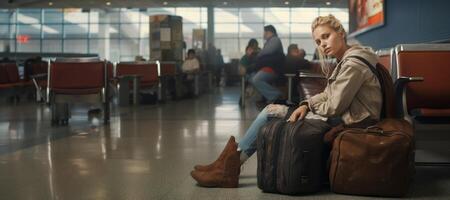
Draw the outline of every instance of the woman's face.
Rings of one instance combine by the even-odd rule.
[[[247,48],[246,53],[246,55],[250,56],[254,51],[253,48]]]
[[[298,48],[294,48],[296,49],[292,49],[289,53],[289,56],[296,57],[300,57],[300,50]]]
[[[195,54],[193,53],[188,53],[188,59],[194,59],[195,58]]]
[[[316,27],[314,31],[313,32],[313,38],[315,42],[319,49],[324,55],[337,57],[341,54],[343,54],[343,50],[345,53],[345,41],[344,36],[346,36],[342,33],[339,33],[327,25],[321,25],[317,27]]]

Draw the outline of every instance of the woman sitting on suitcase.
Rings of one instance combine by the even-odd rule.
[[[374,121],[379,120],[382,106],[382,95],[380,86],[376,77],[369,68],[369,67],[359,60],[347,57],[356,55],[362,57],[375,66],[379,59],[370,48],[364,47],[358,45],[350,46],[346,43],[346,33],[340,21],[332,15],[317,17],[312,24],[312,35],[320,54],[321,60],[325,56],[332,56],[336,58],[338,63],[331,73],[327,73],[328,83],[324,91],[300,103],[290,116],[285,118],[290,122],[293,122],[304,119],[319,119],[326,123],[331,127],[340,122],[350,125],[366,121]],[[283,118],[287,113],[288,107],[283,105],[272,105],[267,106],[257,117],[251,125],[244,136],[238,144],[232,135],[225,148],[217,160],[209,165],[200,165],[194,166],[195,170],[191,172],[191,176],[197,181],[200,186],[213,187],[238,187],[238,182],[240,170],[240,166],[256,151],[256,139],[260,129],[268,120],[268,117],[275,116]]]

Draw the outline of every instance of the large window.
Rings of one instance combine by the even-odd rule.
[[[263,26],[270,24],[275,27],[282,42],[285,52],[289,44],[296,43],[307,52],[307,58],[311,59],[315,49],[311,34],[311,23],[317,16],[331,14],[335,15],[343,24],[345,29],[348,30],[348,13],[347,9],[333,8],[214,8],[215,30],[215,43],[217,48],[221,49],[225,60],[236,58],[240,58],[244,54],[246,45],[252,37],[258,40],[262,49],[263,43]]]
[[[189,49],[192,45],[192,28],[207,28],[207,17],[206,8],[194,8],[184,7],[182,8],[160,8],[138,9],[110,9],[106,10],[102,9],[32,9],[0,10],[0,51],[23,52],[47,52],[56,53],[60,52],[69,53],[93,53],[112,61],[126,61],[133,60],[135,56],[141,55],[149,59],[149,15],[164,14],[178,15],[183,17],[183,35]]]
[[[165,7],[163,8],[133,9],[118,8],[102,9],[18,9],[11,10],[0,8],[0,51],[23,52],[53,52],[76,53],[94,53],[112,61],[129,61],[139,54],[149,59],[149,16],[159,14],[180,15],[183,19],[183,34],[187,48],[192,48],[192,29],[207,29],[207,9],[203,7]],[[252,38],[256,38],[263,47],[263,26],[269,24],[275,26],[282,41],[285,52],[288,44],[295,43],[306,50],[308,58],[312,57],[315,47],[312,41],[310,30],[310,24],[314,18],[320,15],[333,14],[342,21],[346,30],[348,29],[348,9],[328,8],[214,8],[215,43],[216,47],[221,49],[226,61],[233,58],[240,58],[243,54],[248,41]]]

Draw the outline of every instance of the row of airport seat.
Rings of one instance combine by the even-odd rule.
[[[24,80],[20,78],[19,73],[18,67],[16,63],[12,61],[7,61],[9,62],[4,62],[0,63],[0,92],[2,96],[10,97],[14,100],[18,100],[21,93],[23,93],[25,87],[26,88],[32,86],[32,82],[28,80]]]
[[[33,82],[37,89],[36,96],[50,104],[52,112],[52,124],[66,124],[70,115],[67,104],[73,102],[80,102],[85,101],[91,103],[98,103],[102,104],[104,112],[104,124],[109,122],[109,109],[110,102],[114,89],[118,87],[121,78],[129,76],[139,76],[139,89],[152,89],[157,91],[159,100],[165,100],[168,95],[168,79],[174,80],[176,85],[182,85],[180,77],[183,73],[177,73],[176,62],[127,62],[113,63],[97,58],[66,58],[58,59],[46,62],[42,61],[31,63],[31,73],[23,80],[19,80],[18,65],[14,62],[0,64],[0,70],[5,70],[0,72],[0,91],[10,91],[15,94],[24,86],[33,86]],[[195,73],[195,86],[197,95],[202,91],[206,91],[204,81],[206,72]],[[181,87],[175,87],[178,91]]]

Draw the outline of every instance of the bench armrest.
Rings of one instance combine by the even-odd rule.
[[[326,79],[326,77],[324,75],[315,73],[305,72],[299,72],[299,78],[317,78]]]
[[[289,77],[294,77],[297,75],[295,74],[287,73],[285,74],[284,75],[284,76]]]
[[[43,79],[47,77],[49,75],[45,73],[40,74],[30,75],[30,78],[35,79]]]
[[[400,77],[395,81],[394,86],[395,94],[395,102],[397,110],[396,112],[399,116],[397,117],[404,117],[408,112],[407,108],[406,107],[406,100],[403,95],[404,95],[407,84],[411,82],[419,82],[424,80],[424,78],[422,77]]]

